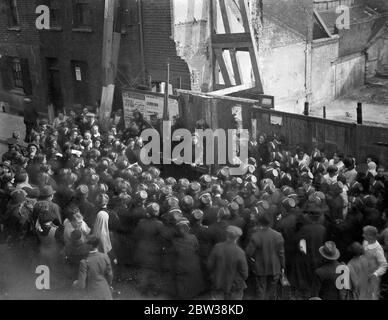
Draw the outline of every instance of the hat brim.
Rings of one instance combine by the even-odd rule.
[[[56,194],[56,191],[52,191],[52,192],[44,194],[41,193],[40,196],[42,197],[46,197],[51,196]]]
[[[335,255],[331,257],[326,255],[324,251],[324,246],[323,246],[319,248],[319,253],[320,251],[321,256],[328,260],[333,261],[335,261],[339,259],[340,257],[340,253],[338,249],[336,249],[335,254]]]

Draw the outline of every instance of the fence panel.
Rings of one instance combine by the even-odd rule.
[[[366,126],[288,113],[276,111],[271,109],[257,108],[258,101],[231,97],[216,97],[204,94],[198,94],[182,90],[178,92],[185,104],[183,112],[188,128],[194,128],[193,123],[200,119],[205,119],[213,129],[221,128],[229,129],[234,127],[234,118],[231,109],[236,106],[242,106],[243,127],[252,131],[252,119],[256,119],[257,135],[262,132],[267,134],[276,133],[285,137],[289,147],[293,148],[297,145],[303,145],[309,149],[315,145],[323,147],[329,157],[337,150],[341,151],[346,155],[354,155],[360,163],[365,161],[367,155],[375,155],[386,166],[388,166],[388,128],[383,128]]]

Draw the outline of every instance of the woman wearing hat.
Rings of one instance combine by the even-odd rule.
[[[138,267],[139,283],[140,291],[144,294],[152,293],[156,295],[159,293],[160,287],[161,253],[162,255],[161,236],[163,228],[163,223],[158,218],[161,209],[157,203],[149,203],[146,208],[146,217],[139,222],[134,232],[136,244],[135,257],[135,262]]]
[[[190,229],[190,224],[187,219],[183,218],[176,223],[176,228],[177,232],[175,237],[173,238],[171,251],[173,260],[172,261],[174,285],[175,289],[175,297],[179,299],[193,299],[203,292],[205,285],[199,257],[199,244],[197,239],[194,235],[189,233]]]

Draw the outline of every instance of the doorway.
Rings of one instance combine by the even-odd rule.
[[[60,71],[58,63],[58,59],[54,58],[47,58],[46,61],[47,61],[48,81],[48,98],[49,104],[52,104],[53,106],[55,116],[57,116],[59,111],[63,111],[63,105],[64,107],[63,99],[61,83]]]

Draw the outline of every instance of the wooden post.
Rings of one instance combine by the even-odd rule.
[[[142,82],[145,83],[146,81],[146,71],[145,62],[144,43],[144,39],[143,20],[143,9],[142,0],[139,0],[138,3],[139,28],[140,44],[140,53],[142,72]]]
[[[121,27],[118,22],[116,24],[120,8],[119,7],[119,0],[105,0],[104,24],[103,37],[103,46],[102,59],[103,77],[102,81],[103,85],[102,92],[100,110],[99,115],[100,121],[104,130],[108,128],[110,118],[112,109],[113,97],[115,87],[115,83],[121,36]]]
[[[170,74],[170,62],[168,62],[167,65],[167,76],[165,88],[164,105],[163,119],[164,121],[168,121],[169,119],[169,109],[168,111],[169,105],[168,107],[169,101],[169,92]]]
[[[309,102],[305,102],[304,109],[304,114],[305,116],[309,116]]]
[[[362,125],[363,123],[363,118],[362,107],[362,103],[360,102],[358,102],[357,107],[357,124]]]

